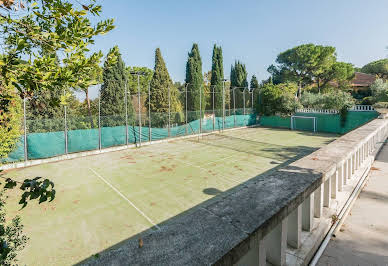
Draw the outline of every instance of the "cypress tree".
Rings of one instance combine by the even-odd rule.
[[[222,48],[215,45],[214,44],[213,51],[212,59],[211,82],[211,91],[212,93],[214,89],[214,103],[217,116],[218,116],[222,115],[223,105],[223,84],[224,76],[223,65],[223,61]]]
[[[255,75],[253,75],[250,82],[250,86],[251,90],[257,89],[259,88],[259,84],[257,79]]]
[[[204,92],[204,81],[202,71],[202,63],[198,47],[198,46],[195,42],[192,47],[191,51],[188,55],[188,58],[186,66],[186,78],[185,83],[186,81],[188,91],[187,102],[187,109],[193,111],[197,111],[190,118],[189,120],[194,119],[198,119],[200,116],[200,105],[201,105],[202,113],[203,114],[206,107],[207,98]],[[200,104],[200,98],[202,99],[202,103]]]
[[[118,46],[115,46],[108,52],[107,59],[104,64],[103,73],[103,83],[101,87],[101,93],[100,97],[101,107],[101,117],[102,126],[114,126],[125,125],[125,92],[126,74],[125,65],[121,57]],[[130,120],[133,120],[134,114],[134,110],[130,99],[128,96],[128,112]],[[113,64],[108,58],[115,58]]]
[[[256,104],[257,99],[258,101],[259,91],[259,84],[257,79],[255,75],[253,75],[250,82],[250,87],[251,93],[253,93],[253,105],[254,107]],[[252,105],[251,101],[249,104],[248,106],[252,106]],[[252,100],[252,99],[248,100],[250,101]]]
[[[230,76],[231,86],[232,91],[231,92],[231,108],[233,108],[234,104],[234,99],[232,98],[235,98],[235,105],[236,109],[239,108],[243,108],[243,94],[244,88],[248,88],[247,73],[246,68],[244,63],[243,65],[240,61],[236,61],[234,65],[231,66],[231,72]],[[235,91],[235,97],[233,97],[233,88]]]
[[[163,58],[161,54],[160,48],[157,48],[155,52],[155,63],[154,72],[151,80],[150,87],[150,98],[147,97],[146,106],[150,103],[151,112],[156,113],[151,115],[152,123],[156,126],[166,126],[168,123],[169,99],[168,92],[170,88],[170,98],[171,118],[171,122],[180,122],[183,120],[182,115],[182,108],[179,99],[179,93],[177,87],[173,85]]]

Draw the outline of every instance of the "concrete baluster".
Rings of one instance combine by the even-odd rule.
[[[266,260],[273,265],[279,266],[285,265],[286,261],[286,257],[287,237],[287,217],[277,225],[265,238]]]
[[[292,247],[297,249],[300,247],[301,241],[302,220],[302,205],[299,205],[287,218],[288,222],[288,226],[287,241],[288,245]]]
[[[302,204],[302,230],[306,231],[311,232],[311,231],[313,227],[313,206],[314,194],[312,194],[306,198]]]

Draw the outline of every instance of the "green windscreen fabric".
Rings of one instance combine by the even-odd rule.
[[[341,119],[339,114],[302,113],[297,113],[294,115],[300,116],[317,117],[317,131],[320,132],[335,133],[340,134],[344,134],[356,128],[361,126],[370,121],[378,117],[378,113],[373,111],[371,112],[366,112],[348,111],[345,123],[342,126]]]
[[[314,124],[315,122],[313,118],[309,118],[293,117],[292,119],[293,125],[293,129],[298,130],[305,131],[309,131],[314,132]]]
[[[72,130],[68,131],[68,151],[69,153],[85,151],[98,149],[99,147],[99,134],[98,129],[85,129],[81,130]]]
[[[12,163],[24,160],[24,136],[21,136],[15,148],[12,152],[8,154],[8,157],[0,160],[0,162],[5,163]]]
[[[302,116],[317,117],[317,131],[341,134],[346,133],[374,119],[378,116],[378,112],[364,112],[348,111],[347,118],[345,123],[342,127],[340,114],[297,113],[296,116]],[[196,134],[200,133],[200,121],[198,119],[185,124],[172,123],[170,130],[166,127],[152,127],[151,130],[145,126],[141,127],[141,135],[139,126],[128,126],[128,144],[140,143],[140,135],[142,142],[149,141],[151,132],[151,140],[154,141],[174,137]],[[34,133],[27,134],[27,151],[28,159],[36,159],[47,158],[65,154],[65,140],[64,131],[56,131],[58,132]],[[78,129],[67,131],[68,145],[68,152],[71,153],[99,149],[99,129]],[[208,132],[221,130],[224,122],[225,129],[245,126],[249,126],[257,124],[257,118],[256,114],[243,115],[240,111],[240,114],[226,116],[223,122],[223,117],[215,117],[213,126],[213,117],[208,117],[202,120],[202,132]],[[101,127],[101,144],[103,148],[118,146],[126,144],[126,131],[125,126]],[[280,128],[290,128],[291,124],[290,117],[270,116],[264,116],[259,118],[261,126]],[[24,141],[22,136],[14,151],[9,154],[7,158],[2,160],[2,162],[14,162],[24,160]],[[313,124],[311,119],[297,119],[296,124],[296,129],[312,131]]]
[[[260,117],[260,125],[267,127],[284,128],[289,128],[290,130],[291,122],[290,117],[272,116],[264,116]]]
[[[102,127],[101,130],[101,144],[102,148],[106,148],[116,146],[125,145],[126,143],[126,133],[125,126],[117,126],[115,127]]]
[[[36,159],[47,158],[65,154],[65,140],[64,131],[58,131],[60,132],[36,133],[31,133],[27,135],[27,145],[28,159]]]
[[[344,125],[343,126],[341,122],[341,118],[339,114],[332,114],[310,113],[296,113],[295,116],[316,117],[317,132],[323,132],[340,134],[344,134],[356,128],[361,126],[370,121],[378,117],[378,113],[373,111],[371,112],[365,112],[349,111]],[[268,127],[283,128],[291,128],[291,117],[269,116],[261,116],[260,119],[260,125]],[[296,119],[296,130],[307,130],[312,131],[313,124],[311,119]]]

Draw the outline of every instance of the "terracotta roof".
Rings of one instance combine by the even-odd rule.
[[[356,87],[367,87],[371,85],[376,79],[375,75],[367,74],[359,72],[355,72],[355,76],[352,80],[351,82],[351,86]]]

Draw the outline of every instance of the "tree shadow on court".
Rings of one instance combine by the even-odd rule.
[[[221,193],[216,189],[208,188],[203,191],[204,193],[215,194],[216,196],[193,207],[150,228],[116,244],[78,263],[77,265],[142,265],[149,264],[168,265],[172,263],[177,265],[192,264],[213,264],[223,257],[229,251],[238,248],[240,244],[248,239],[255,232],[260,231],[269,232],[277,223],[279,217],[285,217],[287,211],[291,212],[288,206],[299,206],[308,194],[316,189],[321,182],[322,174],[318,173],[311,169],[285,165],[290,164],[291,159],[226,191]]]
[[[286,160],[291,162],[313,152],[320,148],[305,146],[288,146],[252,140],[232,136],[217,134],[211,134],[202,138],[198,140],[189,140],[206,146],[210,146],[244,153],[251,155],[282,161]]]

